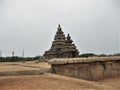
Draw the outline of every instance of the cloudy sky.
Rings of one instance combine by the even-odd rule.
[[[60,23],[63,30],[65,34],[69,33],[80,52],[81,53],[92,53],[101,54],[103,53],[108,54],[112,54],[120,52],[120,4],[120,0],[0,0],[0,49],[2,52],[2,56],[11,56],[12,51],[14,51],[16,56],[21,56],[24,48],[25,56],[31,56],[42,55],[46,49],[47,51],[51,46],[55,33],[57,30],[58,23]]]

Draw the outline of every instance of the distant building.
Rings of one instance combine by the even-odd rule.
[[[75,44],[72,44],[73,41],[72,40],[69,34],[68,33],[67,37],[65,37],[64,32],[63,32],[61,27],[59,23],[56,34],[54,38],[54,42],[53,40],[51,48],[47,51],[45,51],[44,56],[44,57],[48,59],[57,58],[72,58],[80,56],[79,55],[78,48],[77,50]]]

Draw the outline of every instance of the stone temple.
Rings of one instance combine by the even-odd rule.
[[[45,51],[44,56],[46,59],[59,58],[72,58],[80,56],[79,55],[78,48],[77,50],[75,44],[72,44],[73,41],[72,40],[69,34],[68,33],[67,37],[65,37],[64,32],[63,32],[61,27],[59,23],[57,30],[55,37],[54,36],[54,41],[52,43],[51,48],[47,51]]]

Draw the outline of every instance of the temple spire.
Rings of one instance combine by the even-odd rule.
[[[51,48],[47,51],[45,51],[44,56],[44,57],[48,59],[57,58],[69,58],[78,57],[79,55],[78,49],[76,47],[72,42],[73,42],[70,35],[68,33],[67,37],[65,37],[64,32],[63,32],[61,27],[59,23],[58,25],[56,35],[55,34],[54,41],[52,43]]]

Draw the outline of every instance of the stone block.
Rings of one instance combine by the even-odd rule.
[[[89,79],[88,76],[88,72],[84,70],[78,70],[78,78],[88,80]]]
[[[119,70],[113,70],[111,71],[112,73],[112,78],[119,77]]]
[[[93,64],[91,64],[91,70],[94,71],[103,71],[104,69],[104,68],[101,64],[97,63]]]
[[[111,70],[112,68],[112,63],[106,63],[106,70]]]
[[[105,79],[113,77],[112,76],[112,71],[109,69],[105,70],[104,70],[103,74],[104,74],[103,78]]]
[[[120,69],[119,71],[119,78],[120,76]]]
[[[72,59],[68,60],[68,63],[74,63],[74,61],[75,60]]]
[[[92,76],[92,80],[98,81],[96,80],[102,80],[103,78],[103,71],[94,71],[96,72],[92,71],[92,75],[90,76]]]
[[[92,64],[91,69],[91,74],[92,80],[98,80],[103,79],[103,74],[104,70],[103,66],[97,63],[96,65],[95,63],[94,67]]]
[[[116,62],[113,62],[112,65],[112,69],[114,70],[118,70],[120,68],[120,64]]]

